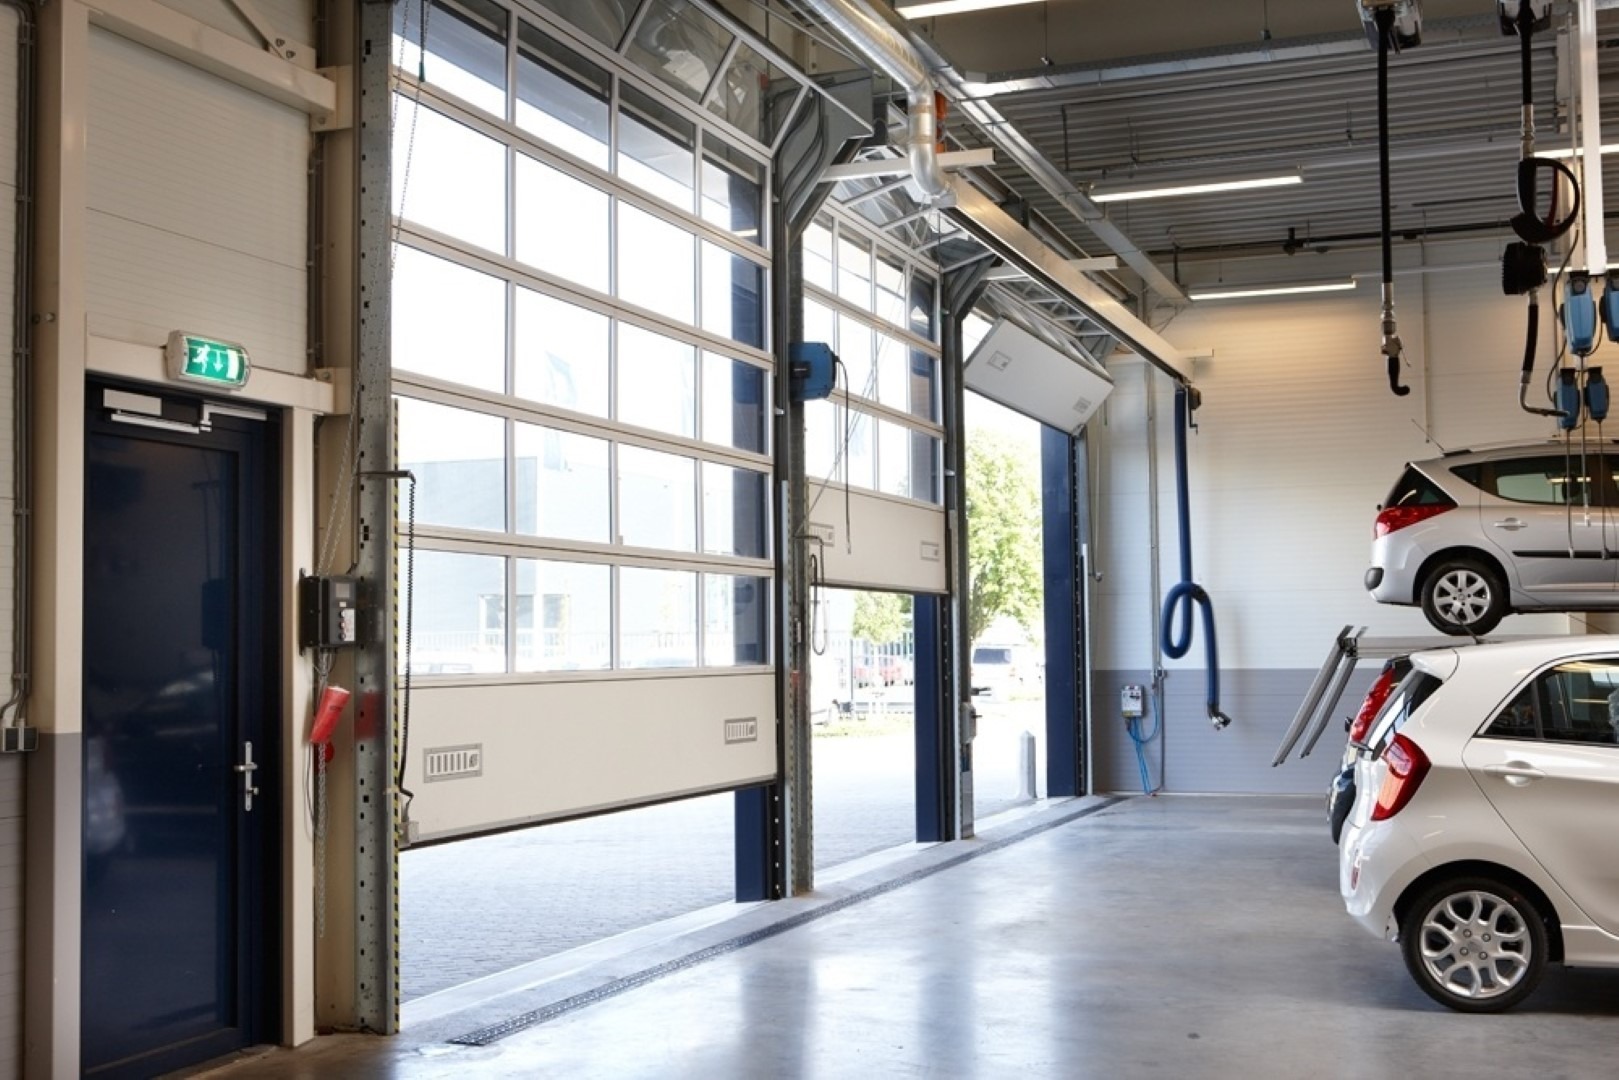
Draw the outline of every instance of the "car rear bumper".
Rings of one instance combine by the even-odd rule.
[[[1428,867],[1429,863],[1420,843],[1396,820],[1358,823],[1352,819],[1345,825],[1340,847],[1340,891],[1349,915],[1369,932],[1377,936],[1392,939],[1399,933],[1394,906],[1405,888]]]

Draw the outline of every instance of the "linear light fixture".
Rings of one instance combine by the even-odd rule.
[[[1230,288],[1196,289],[1188,291],[1188,297],[1194,301],[1221,300],[1295,294],[1317,293],[1354,290],[1358,286],[1355,280],[1337,282],[1291,285],[1234,287]]]
[[[1564,147],[1542,152],[1537,149],[1537,156],[1553,159],[1565,160],[1575,156],[1583,156],[1584,152],[1583,148],[1575,148]],[[1604,156],[1615,153],[1619,153],[1619,143],[1614,144],[1601,144],[1600,153]]]
[[[1303,176],[1297,172],[1236,180],[1203,182],[1111,191],[1090,194],[1091,201],[1099,204],[1115,202],[1184,196],[1296,185],[1303,182]]]
[[[898,5],[894,8],[898,14],[909,19],[919,19],[1005,7],[1037,2],[1041,0],[925,0],[925,2],[907,5]]]

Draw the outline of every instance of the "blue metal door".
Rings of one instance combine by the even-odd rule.
[[[278,639],[275,443],[274,419],[212,415],[201,401],[112,390],[124,408],[109,408],[108,388],[91,385],[87,431],[84,576],[84,752],[81,1056],[87,1076],[152,1076],[271,1038],[276,1006],[276,742]]]

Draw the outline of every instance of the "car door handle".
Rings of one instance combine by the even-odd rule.
[[[1504,778],[1508,784],[1515,786],[1523,786],[1535,780],[1543,778],[1546,773],[1522,761],[1513,761],[1505,763],[1485,765],[1482,770],[1488,775]]]
[[[1509,518],[1492,523],[1495,528],[1511,531],[1516,531],[1528,527],[1528,523],[1516,518]]]

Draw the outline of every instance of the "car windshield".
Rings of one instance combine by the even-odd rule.
[[[1379,754],[1388,741],[1404,724],[1411,714],[1433,694],[1443,683],[1441,679],[1429,673],[1413,668],[1405,677],[1386,702],[1374,723],[1365,744]]]
[[[1012,649],[1003,647],[986,647],[982,646],[975,649],[972,660],[973,664],[1012,664]]]

